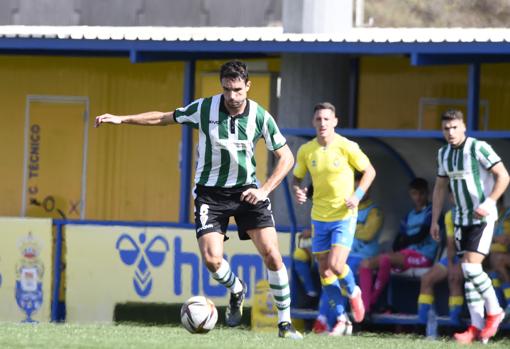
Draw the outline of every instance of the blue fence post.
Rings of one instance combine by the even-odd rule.
[[[469,65],[468,72],[468,94],[467,117],[467,131],[477,131],[479,123],[479,109],[480,75],[480,63],[473,63]]]
[[[181,158],[180,167],[181,171],[180,186],[180,198],[179,219],[179,223],[185,223],[189,221],[190,207],[191,174],[192,156],[192,129],[188,126],[182,125],[182,137]],[[195,80],[195,61],[191,60],[185,63],[184,88],[183,105],[187,105],[192,102],[194,98]]]
[[[294,206],[292,200],[292,195],[287,178],[285,176],[282,183],[283,185],[285,199],[288,209],[289,216],[291,225],[291,234],[289,255],[290,259],[290,282],[291,300],[296,298],[296,286],[297,284],[292,276],[294,268],[293,267],[293,255],[295,248],[295,241],[297,230],[297,221],[295,213]]]
[[[61,274],[62,266],[61,262],[62,252],[62,230],[64,222],[59,220],[53,220],[56,227],[55,247],[53,269],[53,286],[52,290],[51,313],[51,321],[55,323],[58,319],[59,299],[59,295],[61,280]]]

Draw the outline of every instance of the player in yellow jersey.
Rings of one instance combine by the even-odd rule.
[[[300,147],[294,172],[293,187],[297,203],[302,204],[307,200],[307,189],[302,186],[302,181],[308,172],[310,174],[314,190],[311,216],[312,220],[312,251],[318,261],[321,283],[331,302],[335,304],[337,322],[329,335],[343,335],[347,321],[342,301],[341,286],[346,289],[355,322],[361,322],[364,317],[364,308],[361,298],[361,289],[356,285],[354,275],[346,262],[354,237],[357,219],[357,205],[372,183],[376,173],[367,156],[361,151],[358,144],[335,133],[335,128],[338,124],[334,106],[330,103],[324,102],[316,105],[314,109],[313,122],[317,137]],[[363,173],[358,187],[354,188],[354,170]]]

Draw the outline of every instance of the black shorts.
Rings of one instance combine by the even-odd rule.
[[[492,241],[494,226],[494,221],[489,221],[485,223],[466,226],[455,226],[455,241],[457,250],[457,254],[461,255],[467,252],[477,252],[483,255],[488,255]]]
[[[271,227],[275,226],[274,220],[271,209],[271,204],[269,198],[254,205],[240,199],[241,194],[246,190],[250,188],[256,188],[255,185],[246,186],[235,188],[222,188],[208,187],[197,185],[195,189],[195,217],[196,235],[197,239],[203,235],[212,232],[217,232],[226,233],[230,217],[233,216],[237,225],[239,238],[242,240],[246,240],[250,239],[246,231],[257,228]]]

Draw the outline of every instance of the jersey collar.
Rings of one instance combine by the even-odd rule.
[[[246,105],[244,110],[242,113],[235,115],[231,115],[225,106],[224,100],[224,96],[222,95],[221,94],[220,105],[220,112],[224,113],[225,114],[234,118],[239,118],[244,117],[249,115],[250,109],[250,103],[249,99],[246,99]]]

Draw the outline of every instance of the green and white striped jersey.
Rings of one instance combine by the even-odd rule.
[[[458,226],[466,226],[480,223],[483,221],[474,217],[474,211],[489,195],[492,191],[494,186],[494,178],[490,170],[494,165],[501,161],[499,157],[488,143],[467,136],[465,141],[461,146],[456,148],[448,144],[440,148],[438,152],[438,176],[445,177],[449,177],[451,188],[454,196],[457,209],[455,213],[454,224]],[[497,212],[494,204],[494,212],[490,213],[497,218]]]
[[[220,94],[207,98],[198,99],[185,107],[176,109],[173,116],[176,122],[194,127],[199,130],[198,151],[195,179],[196,184],[212,187],[231,188],[257,183],[255,170],[256,164],[254,153],[256,142],[263,136],[267,149],[271,151],[277,150],[286,144],[286,140],[280,132],[274,119],[267,111],[254,101],[248,99],[245,110],[242,114],[230,117],[223,103],[223,96]]]

